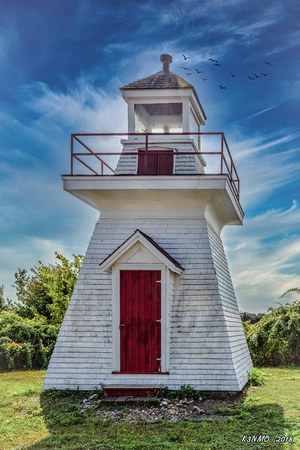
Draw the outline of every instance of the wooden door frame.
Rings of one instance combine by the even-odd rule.
[[[138,270],[161,271],[161,370],[162,374],[168,372],[169,368],[169,295],[169,283],[170,271],[164,264],[144,264],[140,263],[134,264],[124,264],[115,264],[112,269],[112,292],[113,290],[112,300],[112,372],[120,374],[120,331],[119,327],[120,321],[120,270]],[[134,376],[145,376],[145,374],[134,374]],[[131,374],[124,374],[124,376],[131,376]],[[152,374],[155,376],[160,374]]]

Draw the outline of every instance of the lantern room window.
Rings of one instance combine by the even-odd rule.
[[[148,104],[134,104],[135,128],[135,133],[155,133],[182,132],[182,103],[152,103]]]

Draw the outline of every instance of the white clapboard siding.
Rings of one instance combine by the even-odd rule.
[[[91,389],[113,384],[167,386],[171,389],[177,389],[184,384],[189,384],[198,390],[217,391],[239,391],[247,380],[247,374],[252,366],[221,240],[205,220],[195,219],[155,219],[125,220],[101,219],[97,224],[85,256],[79,276],[66,314],[56,344],[44,381],[44,389],[54,388],[61,389]],[[168,370],[170,374],[152,375],[132,375],[112,374],[113,358],[112,274],[101,271],[99,264],[112,253],[134,233],[137,228],[148,235],[184,268],[184,272],[180,275],[169,272],[168,284],[169,300],[166,327]]]
[[[247,373],[252,367],[251,359],[247,344],[237,303],[226,258],[224,250],[220,236],[215,232],[211,226],[208,226],[209,233],[211,244],[212,254],[216,271],[217,279],[219,287],[220,295],[223,307],[224,316],[227,324],[229,342],[230,340],[233,361],[237,374],[240,386],[243,387],[247,378]],[[239,331],[238,338],[237,337],[237,331]]]

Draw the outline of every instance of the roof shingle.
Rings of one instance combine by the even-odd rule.
[[[172,89],[193,88],[193,86],[182,78],[175,74],[171,72],[161,71],[149,76],[130,83],[120,88],[121,90],[134,89]]]

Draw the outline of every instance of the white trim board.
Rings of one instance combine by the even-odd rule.
[[[100,264],[101,269],[106,272],[112,272],[112,266],[119,261],[122,256],[129,251],[134,247],[136,243],[140,243],[142,245],[141,249],[144,254],[148,254],[151,259],[155,258],[159,263],[163,264],[169,268],[173,272],[177,274],[182,274],[183,270],[184,270],[178,263],[176,264],[158,248],[159,247],[154,245],[145,237],[146,236],[137,229],[134,234],[128,239],[109,256]]]

